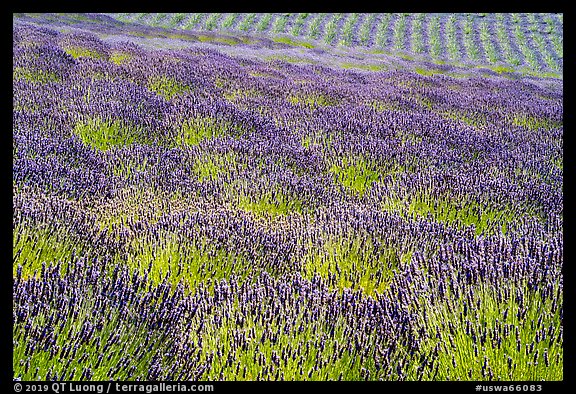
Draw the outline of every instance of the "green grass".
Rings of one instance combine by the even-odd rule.
[[[505,73],[511,73],[515,71],[513,68],[504,66],[496,66],[494,67],[490,67],[492,70],[500,74]]]
[[[197,36],[197,38],[200,42],[209,42],[220,43],[228,45],[236,45],[242,42],[242,38],[233,38],[228,36],[210,35],[205,35],[201,34]]]
[[[237,20],[240,15],[239,13],[233,13],[229,15],[223,20],[223,21],[221,26],[223,29],[230,30],[232,26],[236,23]]]
[[[205,14],[203,13],[192,13],[190,17],[186,23],[184,27],[184,29],[189,30],[193,29],[198,25]]]
[[[422,75],[427,76],[431,76],[442,73],[440,71],[427,69],[420,67],[415,67],[414,71],[419,74]]]
[[[58,375],[59,379],[74,381],[80,380],[84,370],[89,368],[92,372],[91,379],[98,380],[114,379],[127,380],[134,376],[146,377],[148,373],[153,356],[167,339],[161,332],[149,329],[143,320],[121,318],[119,312],[112,307],[107,307],[108,319],[104,321],[97,321],[93,316],[93,311],[96,306],[96,297],[83,297],[84,302],[74,316],[69,316],[60,324],[54,324],[55,330],[51,335],[56,342],[50,348],[58,348],[64,351],[71,351],[66,359],[62,360],[61,356],[41,349],[42,344],[35,341],[34,336],[28,335],[22,327],[15,324],[13,331],[13,360],[14,376],[20,376],[24,381],[44,380],[48,371]],[[58,310],[55,305],[56,300],[47,300],[51,307],[48,313],[29,317],[26,322],[33,327],[44,327],[49,318],[58,321]],[[102,340],[97,342],[80,340],[82,330],[88,327],[88,323],[95,329]],[[130,372],[123,368],[115,369],[124,357],[134,360],[131,364],[136,367]],[[139,352],[137,348],[147,337],[150,348],[141,347]],[[29,355],[26,350],[28,345],[34,345],[37,350]],[[24,364],[20,364],[20,360],[29,360],[30,369]],[[64,371],[74,371],[67,374],[63,377]],[[72,349],[73,344],[77,344],[78,348]],[[140,360],[137,364],[135,360]]]
[[[187,15],[186,13],[175,13],[177,14],[173,14],[173,15],[169,22],[167,26],[171,28],[178,28],[178,27],[185,19]]]
[[[449,196],[435,197],[426,192],[419,192],[405,198],[393,197],[386,200],[383,206],[383,210],[397,213],[408,219],[431,217],[435,221],[445,223],[460,228],[474,226],[476,235],[500,233],[506,234],[510,225],[518,217],[518,213],[511,207],[500,208],[492,205],[465,199],[454,199]]]
[[[148,82],[148,89],[154,92],[168,100],[171,100],[174,96],[191,91],[191,87],[181,83],[170,77],[162,75],[163,76],[153,76],[149,77]]]
[[[124,64],[128,62],[132,57],[133,56],[129,54],[124,52],[117,51],[113,51],[110,56],[109,60],[115,64],[118,65]]]
[[[228,169],[231,167],[235,167],[237,163],[235,154],[228,153],[226,154],[214,154],[202,156],[197,158],[192,166],[193,172],[197,174],[198,178],[202,182],[206,180],[212,181],[217,180],[220,175],[228,173]]]
[[[510,41],[510,37],[506,29],[504,18],[504,14],[497,14],[496,19],[497,19],[496,32],[499,45],[501,46],[506,63],[513,66],[516,66],[520,64],[520,61],[517,56],[513,53]]]
[[[65,46],[64,51],[76,59],[83,57],[87,58],[100,59],[104,58],[104,56],[100,53],[94,50],[78,46],[69,46],[71,47],[66,47]]]
[[[480,39],[484,49],[485,56],[488,60],[492,64],[496,63],[499,59],[498,54],[497,56],[496,50],[492,41],[492,36],[488,28],[488,22],[484,21],[480,25]]]
[[[388,37],[389,25],[392,15],[391,13],[387,13],[383,15],[383,16],[378,25],[376,33],[375,42],[375,47],[382,49],[386,47]]]
[[[411,257],[411,251],[401,251],[387,245],[377,243],[368,235],[351,238],[333,236],[328,238],[320,248],[309,245],[307,254],[304,259],[302,268],[304,277],[312,279],[316,274],[326,280],[330,288],[341,292],[348,288],[361,291],[368,295],[373,295],[377,292],[381,294],[387,289],[396,271],[402,266],[409,262]]]
[[[551,119],[544,118],[540,118],[533,116],[525,114],[516,114],[512,119],[511,124],[515,126],[520,126],[532,130],[544,129],[547,130],[554,128],[558,128],[563,126],[563,121],[555,121]]]
[[[455,110],[445,110],[439,111],[440,115],[445,118],[463,122],[468,125],[479,129],[483,127],[487,124],[487,120],[485,115],[480,112],[471,112],[460,110],[453,109]]]
[[[211,31],[217,29],[218,25],[218,22],[221,16],[221,13],[212,13],[206,20],[204,26],[205,30]]]
[[[251,212],[260,217],[275,217],[288,215],[292,213],[302,213],[303,205],[300,200],[293,196],[288,196],[279,190],[273,190],[259,197],[250,196],[245,194],[240,196],[238,207],[243,210]]]
[[[467,57],[474,61],[479,60],[479,51],[474,40],[474,36],[475,30],[473,17],[469,15],[464,23],[463,27],[464,39],[464,45],[466,52]]]
[[[550,14],[511,14],[512,24],[511,32],[506,28],[508,15],[500,13],[484,13],[452,14],[445,16],[406,13],[382,14],[336,13],[332,14],[322,13],[232,13],[228,14],[212,13],[194,13],[156,14],[116,14],[117,19],[148,24],[156,26],[176,27],[184,23],[186,29],[260,32],[272,39],[275,35],[282,34],[322,41],[328,45],[371,47],[392,50],[398,57],[403,50],[412,55],[425,54],[433,61],[445,60],[483,63],[487,65],[520,66],[522,62],[534,72],[553,71],[561,74],[563,64],[556,59],[563,57],[562,15]],[[514,53],[514,46],[518,47],[521,53]],[[312,44],[295,44],[310,48]]]
[[[360,36],[359,37],[359,42],[361,46],[367,46],[370,39],[370,34],[374,25],[376,22],[376,18],[378,15],[374,13],[365,16],[359,29]]]
[[[304,63],[309,64],[313,64],[317,63],[316,61],[305,57],[292,56],[277,54],[279,55],[271,55],[264,58],[264,60],[269,61],[277,60],[284,61],[290,63],[294,63],[299,64]]]
[[[224,136],[228,132],[237,133],[242,131],[241,129],[230,122],[207,116],[202,117],[192,118],[182,123],[181,133],[183,144],[188,145],[195,146],[206,140]]]
[[[423,24],[424,14],[420,13],[421,14],[416,14],[412,21],[411,47],[411,51],[415,53],[424,53],[423,32]]]
[[[13,72],[13,80],[15,81],[24,80],[28,82],[35,83],[40,83],[57,82],[61,79],[56,73],[49,71],[40,70],[21,67],[14,67]]]
[[[316,47],[312,44],[307,42],[302,41],[294,40],[288,37],[275,37],[274,36],[273,41],[280,43],[286,44],[292,46],[297,46],[306,48],[310,49]]]
[[[142,160],[118,160],[113,162],[110,168],[111,170],[111,174],[115,176],[129,178],[134,175],[138,173],[147,171],[149,167],[149,164],[146,158]]]
[[[371,71],[381,71],[386,70],[386,66],[385,65],[375,64],[364,64],[348,62],[347,62],[339,64],[341,67],[347,69],[357,69]]]
[[[302,93],[295,94],[291,94],[287,100],[292,104],[303,104],[313,106],[319,106],[321,107],[338,105],[339,101],[337,99],[325,94],[321,93],[312,93],[308,94]]]
[[[244,99],[252,97],[257,97],[260,95],[256,89],[247,89],[237,88],[235,89],[228,89],[223,92],[223,97],[229,102],[237,104]]]
[[[129,267],[142,275],[147,272],[149,280],[154,284],[160,284],[167,273],[170,272],[170,282],[175,285],[182,281],[192,289],[201,283],[205,283],[208,276],[214,281],[226,278],[227,280],[232,275],[243,278],[250,274],[258,271],[257,267],[251,266],[249,261],[234,252],[216,246],[208,239],[203,237],[192,240],[184,240],[170,234],[161,234],[158,239],[153,241],[136,237],[129,241],[127,245],[129,251],[125,264]]]
[[[402,105],[397,102],[390,101],[386,100],[371,100],[366,103],[366,105],[372,108],[376,111],[378,112],[389,111],[402,111],[403,109]]]
[[[344,23],[342,31],[342,37],[340,41],[340,45],[343,45],[349,47],[353,45],[354,37],[354,27],[358,21],[359,17],[359,13],[351,13]]]
[[[156,13],[150,23],[153,26],[157,26],[155,27],[162,26],[164,22],[165,24],[166,22],[165,18],[166,19],[168,15],[167,13]]]
[[[460,49],[456,34],[456,15],[451,15],[448,19],[445,27],[447,47],[450,60],[455,61],[459,60],[460,58],[461,49]]]
[[[362,365],[355,349],[350,350],[345,345],[348,341],[346,327],[349,323],[341,318],[331,323],[324,313],[310,322],[306,311],[297,311],[293,326],[287,327],[279,316],[254,317],[250,315],[245,318],[241,330],[233,317],[242,306],[235,303],[223,320],[221,325],[208,325],[204,334],[206,350],[203,355],[210,353],[230,355],[235,362],[226,364],[226,358],[215,358],[207,375],[207,379],[240,380],[284,380],[288,381],[317,380],[350,380],[357,381],[362,379],[362,368],[374,370],[374,363],[368,355]],[[233,346],[233,337],[239,335],[240,330],[248,339],[243,346]],[[285,351],[289,356],[284,359],[280,356]],[[373,335],[373,330],[367,330],[367,335]],[[323,366],[317,370],[313,367],[319,364]],[[327,341],[321,341],[320,338],[331,338]],[[367,350],[369,354],[375,350]],[[272,301],[265,300],[266,304]]]
[[[436,16],[430,19],[428,26],[428,34],[429,40],[430,54],[433,59],[439,59],[441,56],[441,49],[440,26],[440,17]]]
[[[80,121],[74,126],[73,133],[79,136],[83,143],[99,150],[107,150],[113,147],[129,145],[137,142],[144,143],[145,139],[143,138],[142,131],[138,128],[127,124],[119,120],[104,120],[100,118],[91,118]]]
[[[61,262],[65,265],[69,263],[75,255],[79,255],[86,249],[86,245],[84,245],[77,240],[73,241],[74,238],[68,233],[64,227],[52,227],[48,226],[34,227],[22,224],[18,224],[13,231],[13,273],[16,277],[16,270],[18,266],[22,266],[22,278],[27,278],[33,276],[35,272],[40,272],[43,263],[47,264]]]
[[[424,300],[417,311],[419,318],[417,325],[424,328],[425,333],[421,340],[419,354],[432,361],[431,365],[423,371],[418,371],[415,365],[410,366],[405,372],[409,380],[495,380],[516,381],[563,380],[563,343],[556,338],[560,337],[558,327],[562,326],[559,307],[554,307],[555,302],[549,297],[544,297],[542,289],[530,289],[526,282],[504,282],[497,286],[480,283],[474,285],[474,289],[457,295],[450,291],[449,279],[443,280],[447,293],[442,300],[433,303]],[[548,336],[544,340],[542,332],[552,332],[553,340]],[[528,350],[529,344],[535,344],[533,351]],[[558,292],[560,305],[562,304],[562,293]],[[522,301],[515,297],[523,293]],[[438,355],[434,358],[430,357],[433,353]],[[438,345],[438,352],[433,351]],[[550,326],[555,328],[549,331]],[[425,314],[421,313],[423,307]]]
[[[355,158],[351,159],[344,157],[340,164],[333,164],[330,169],[329,172],[333,174],[336,181],[346,189],[360,196],[362,196],[371,188],[372,184],[378,180],[380,175],[369,162],[362,158]]]

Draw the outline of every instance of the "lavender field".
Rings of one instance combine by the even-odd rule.
[[[485,14],[495,32],[487,41],[482,22],[469,23],[461,15],[395,14],[387,18],[392,31],[380,27],[386,16],[371,14],[289,16],[286,20],[266,14],[158,14],[150,16],[87,14],[14,14],[13,23],[13,378],[31,380],[563,380],[563,131],[562,14],[520,14],[518,26],[550,26],[551,33],[540,48],[537,29],[530,32],[532,50],[519,48],[510,14]],[[499,42],[492,64],[488,48],[474,64],[463,60],[471,56],[463,30],[485,49]],[[391,46],[422,54],[422,58],[381,49]],[[299,38],[311,36],[315,45]]]
[[[456,14],[426,13],[375,13],[369,14],[353,13],[349,14],[335,13],[199,13],[121,13],[108,15],[126,23],[162,27],[179,30],[212,31],[269,36],[276,42],[311,48],[321,45],[362,48],[372,53],[392,53],[402,58],[428,60],[441,64],[448,64],[489,67],[499,71],[519,71],[525,73],[557,76],[563,71],[563,13],[480,13]]]

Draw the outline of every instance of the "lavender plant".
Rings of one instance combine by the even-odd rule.
[[[459,71],[454,66],[418,63],[418,70],[345,69],[331,63],[331,54],[319,50],[316,64],[297,64],[245,55],[261,44],[263,51],[304,51],[273,40],[214,44],[197,39],[198,32],[177,31],[192,44],[180,50],[146,46],[144,36],[167,31],[138,25],[125,25],[139,44],[107,36],[93,28],[110,19],[76,22],[73,32],[54,29],[51,20],[24,16],[13,19],[13,377],[29,380],[563,380],[563,90],[561,80],[514,75],[514,79],[471,68],[466,79],[448,76]],[[362,19],[358,41],[370,25],[376,31],[375,48],[387,48],[389,27],[401,23],[389,16]],[[316,22],[320,38],[347,39],[336,28],[354,19],[326,18],[326,30],[319,29],[323,18],[310,15],[309,35]],[[295,28],[287,16],[271,18],[256,30]],[[436,41],[444,36],[437,16],[423,24]],[[244,19],[229,13],[216,28],[232,29]],[[219,21],[215,16],[196,17],[195,27]],[[458,21],[446,27],[449,38]]]

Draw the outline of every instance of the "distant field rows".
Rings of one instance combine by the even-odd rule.
[[[291,36],[297,39],[330,46],[338,46],[396,52],[405,57],[415,57],[442,63],[470,64],[529,69],[541,72],[559,73],[563,71],[563,14],[539,13],[462,14],[404,13],[353,14],[331,13],[117,13],[108,15],[121,21],[174,29],[261,34],[275,36]]]

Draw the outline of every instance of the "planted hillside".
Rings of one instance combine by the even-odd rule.
[[[334,31],[329,45],[398,45],[429,53],[433,34],[451,38],[437,51],[463,57],[474,44],[482,57],[492,49],[479,38],[468,43],[459,30],[469,25],[474,34],[509,24],[509,16],[485,27],[476,20],[407,14],[387,16],[385,30],[379,15],[319,15],[221,14],[141,14],[132,25],[101,15],[13,15],[13,378],[24,380],[207,380],[450,380],[507,381],[563,380],[563,92],[562,79],[411,61],[386,54],[357,58],[336,48],[313,52],[255,34],[275,29],[297,37]],[[197,30],[172,37],[178,25]],[[562,20],[554,13],[549,29],[555,32]],[[428,27],[432,24],[451,24],[445,30]]]

